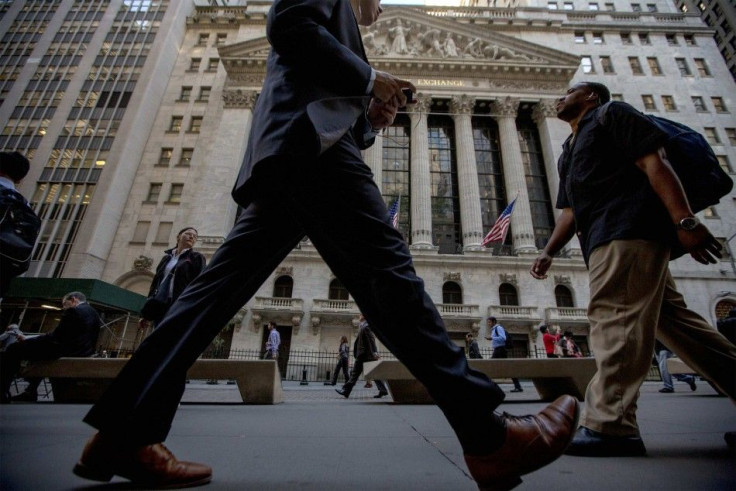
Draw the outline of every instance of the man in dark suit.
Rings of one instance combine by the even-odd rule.
[[[79,292],[72,292],[65,295],[62,300],[63,313],[58,326],[51,332],[28,339],[23,336],[0,355],[0,374],[2,381],[2,402],[9,402],[9,389],[20,368],[21,361],[53,360],[62,357],[86,357],[94,354],[99,333],[103,323],[97,312],[86,301],[85,295]],[[36,378],[30,378],[28,386],[24,392],[12,398],[13,401],[33,402],[37,401],[37,389],[42,379]]]
[[[379,0],[275,0],[267,16],[267,35],[271,45],[264,85],[256,105],[245,158],[232,195],[243,208],[236,224],[205,270],[174,303],[156,331],[145,340],[107,392],[85,417],[85,421],[100,431],[89,440],[74,471],[82,477],[106,481],[116,474],[145,486],[192,486],[209,482],[212,470],[207,465],[178,461],[163,445],[185,387],[186,372],[223,326],[244,305],[306,234],[329,266],[351,293],[383,344],[401,359],[427,388],[454,428],[464,449],[469,468],[480,484],[517,483],[520,475],[537,469],[558,457],[568,443],[577,420],[577,403],[572,397],[561,398],[537,416],[522,419],[493,413],[505,394],[485,376],[469,369],[463,351],[450,340],[438,313],[415,272],[407,245],[391,224],[382,196],[359,152],[373,143],[377,131],[391,124],[398,108],[407,102],[402,89],[416,90],[411,83],[374,69],[367,62],[358,25],[371,25],[382,12]]]
[[[363,371],[363,367],[365,362],[378,360],[380,358],[374,336],[367,321],[362,314],[360,317],[359,331],[354,343],[353,350],[355,361],[350,377],[343,386],[342,389],[335,389],[338,393],[346,398],[348,398]],[[376,386],[379,391],[375,398],[381,398],[389,394],[383,381],[376,380]]]

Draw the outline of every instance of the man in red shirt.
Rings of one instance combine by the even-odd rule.
[[[547,325],[542,325],[539,329],[543,336],[543,342],[546,352],[547,358],[559,358],[555,353],[555,347],[560,337],[558,329],[554,334],[549,334]]]

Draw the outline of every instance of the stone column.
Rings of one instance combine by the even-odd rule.
[[[541,143],[552,204],[553,208],[556,204],[559,186],[559,176],[557,166],[558,159],[562,153],[562,144],[571,131],[568,124],[558,119],[556,106],[558,99],[542,99],[535,107],[532,114],[532,118],[537,125]],[[578,237],[574,236],[568,244],[572,255],[582,255]],[[555,217],[559,217],[561,210],[554,208]]]
[[[376,137],[373,145],[364,151],[364,159],[366,164],[370,167],[379,190],[383,193],[382,182],[383,156],[383,139],[382,134],[379,133]]]
[[[506,98],[492,103],[491,114],[498,122],[500,142],[507,198],[509,202],[517,197],[516,203],[511,217],[510,224],[513,235],[512,239],[515,253],[533,253],[537,251],[534,241],[534,234],[522,155],[515,121],[519,104],[519,99]]]
[[[206,170],[206,178],[202,176],[195,177],[198,181],[187,186],[193,193],[181,201],[188,205],[181,213],[186,217],[185,221],[198,229],[202,247],[210,244],[216,247],[232,228],[238,206],[230,197],[230,192],[243,160],[252,122],[252,112],[257,96],[256,91],[245,91],[237,89],[224,89],[223,94],[224,107],[215,139],[211,147],[202,151],[208,154],[193,154],[193,166],[198,162],[206,162],[206,166],[202,163],[201,168]]]
[[[431,199],[431,185],[428,148],[429,144],[428,135],[427,114],[431,105],[431,97],[421,94],[416,94],[417,103],[408,107],[411,124],[411,218],[411,249],[433,249],[432,240]]]
[[[460,199],[461,225],[463,240],[464,251],[475,251],[483,249],[480,245],[483,238],[482,221],[477,166],[475,155],[472,127],[472,114],[475,100],[468,96],[462,95],[453,97],[450,104],[450,111],[453,115],[455,126],[456,147],[459,195]]]

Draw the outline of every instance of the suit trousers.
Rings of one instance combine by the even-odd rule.
[[[642,240],[616,240],[595,249],[590,256],[590,301],[588,312],[591,327],[590,342],[598,370],[587,387],[581,425],[609,435],[632,436],[639,434],[636,413],[639,391],[651,364],[655,336],[694,369],[732,399],[736,397],[736,347],[697,314],[688,309],[669,272],[669,248],[661,243]]]
[[[165,440],[185,386],[186,371],[235,313],[248,301],[306,234],[331,269],[347,288],[385,346],[394,353],[425,386],[445,414],[467,453],[481,455],[501,446],[505,432],[503,422],[492,413],[505,397],[502,390],[484,375],[469,368],[463,351],[450,340],[442,321],[415,270],[405,241],[390,223],[385,203],[350,133],[313,161],[294,161],[282,157],[259,163],[254,172],[256,194],[239,216],[234,227],[200,276],[190,284],[169,310],[157,329],[144,341],[110,387],[84,418],[87,423],[130,444],[149,444]]]
[[[25,341],[12,344],[6,351],[0,354],[0,381],[2,393],[6,397],[14,379],[18,374],[23,360],[34,361],[54,360],[63,356],[63,351],[61,346],[53,341],[47,336],[42,335],[37,337],[29,339]],[[38,387],[42,379],[33,378],[28,380],[32,391]]]
[[[351,372],[350,377],[343,386],[342,390],[347,393],[350,394],[353,388],[354,387],[363,371],[363,367],[365,362],[363,359],[356,359]],[[375,380],[376,387],[380,393],[388,393],[387,389],[383,381],[379,380]]]

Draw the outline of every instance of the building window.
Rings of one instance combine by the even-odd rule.
[[[227,38],[227,33],[218,33],[217,36],[216,41],[216,45],[219,46],[226,44]]]
[[[192,88],[191,86],[182,86],[181,88],[181,92],[178,101],[181,102],[188,102],[191,96]]]
[[[736,146],[736,128],[726,128],[725,130],[730,144],[733,146]]]
[[[157,231],[154,243],[154,245],[168,245],[172,234],[173,222],[160,222]]]
[[[631,35],[630,33],[621,33],[620,35],[622,44],[626,45],[630,45],[632,44],[632,40]]]
[[[615,7],[614,3],[605,3],[604,6],[606,11],[607,11],[611,12],[616,10]]]
[[[537,127],[529,112],[521,111],[517,120],[517,132],[519,139],[522,159],[534,233],[535,244],[538,249],[543,249],[551,236],[555,224],[553,210],[553,206],[550,195],[541,143]]]
[[[584,73],[594,73],[594,69],[592,61],[592,58],[589,56],[582,56],[581,60],[581,64],[583,72]]]
[[[208,61],[208,65],[207,70],[208,72],[212,72],[217,71],[219,63],[219,58],[210,58]]]
[[[598,11],[599,9],[599,4],[594,2],[588,4],[588,9],[591,11]]]
[[[728,110],[722,98],[723,97],[710,97],[716,112],[721,113],[726,113],[729,111]]]
[[[141,244],[145,243],[147,238],[151,223],[150,221],[138,221],[136,225],[131,243]]]
[[[197,102],[208,102],[211,92],[211,87],[204,86],[200,88],[199,96],[198,97]]]
[[[201,58],[192,58],[190,63],[189,70],[190,71],[198,71],[200,67],[201,63]]]
[[[632,3],[631,6],[633,12],[642,12],[641,5],[637,3]]]
[[[585,33],[579,31],[574,33],[574,40],[576,44],[582,44],[586,42],[586,40]]]
[[[293,293],[293,279],[289,276],[284,275],[277,278],[274,283],[273,293],[273,297],[278,298],[291,298]]]
[[[573,10],[573,3],[571,2],[564,2],[563,5],[563,10]]]
[[[690,76],[691,72],[688,65],[687,64],[686,60],[683,58],[676,58],[675,60],[678,68],[682,76]]]
[[[638,57],[628,57],[631,70],[633,75],[643,75],[643,71],[639,60]]]
[[[609,56],[601,56],[600,59],[603,72],[604,73],[610,74],[615,73],[614,66],[613,68],[612,62]]]
[[[170,125],[169,130],[169,132],[178,132],[181,130],[183,121],[183,116],[172,116]]]
[[[177,204],[181,202],[182,193],[183,193],[184,184],[178,183],[172,183],[171,186],[169,196],[167,203],[172,204]]]
[[[555,288],[555,292],[556,306],[562,308],[574,308],[573,296],[571,290],[567,287],[563,285],[557,285]]]
[[[462,239],[458,187],[457,163],[455,150],[454,123],[451,117],[444,115],[430,115],[428,119],[430,171],[431,187],[432,230],[434,244],[439,247],[439,254],[457,254],[462,252]]]
[[[411,235],[411,220],[410,211],[411,207],[410,174],[410,120],[406,114],[399,113],[391,126],[385,129],[383,133],[382,180],[382,193],[388,209],[400,196],[398,223],[397,229],[409,243]]]
[[[647,4],[647,11],[651,13],[655,13],[659,11],[658,10],[656,4]]]
[[[190,126],[188,131],[191,133],[199,133],[202,124],[203,118],[202,116],[192,116]]]
[[[666,34],[666,41],[669,46],[675,46],[679,44],[677,40],[677,38],[675,34]]]
[[[499,286],[499,297],[500,305],[505,306],[518,306],[519,302],[518,293],[515,287],[511,284],[507,283],[504,283]]]
[[[198,42],[197,46],[207,46],[209,38],[209,33],[200,33],[199,35]]]
[[[692,96],[691,99],[695,108],[697,112],[707,112],[707,109],[704,102],[703,98],[700,96]]]
[[[666,111],[676,111],[677,109],[675,102],[673,97],[669,95],[664,95],[660,98],[662,98],[662,102],[664,107]]]
[[[158,163],[157,164],[158,166],[162,166],[166,167],[169,165],[173,152],[173,148],[162,148]]]
[[[593,44],[601,45],[599,44],[604,44],[604,40],[603,33],[599,32],[597,33],[595,32],[592,34]]]
[[[648,65],[653,76],[654,75],[662,75],[662,74],[661,68],[656,57],[648,57],[647,59]]]
[[[711,74],[707,65],[705,59],[699,58],[695,58],[694,63],[698,72],[701,77],[710,77]]]
[[[723,155],[716,155],[716,157],[722,169],[727,173],[732,173],[732,170],[728,159],[727,156]]]
[[[611,95],[611,100],[616,101],[623,101],[623,95],[619,93],[614,93],[612,94]]]
[[[642,95],[642,99],[643,105],[645,110],[655,110],[657,109],[652,95]]]
[[[651,44],[650,40],[649,35],[648,33],[639,33],[638,35],[640,44],[643,45],[649,45]]]
[[[685,34],[684,36],[685,44],[688,46],[697,46],[696,41],[694,35],[690,34]]]
[[[448,281],[443,284],[442,290],[443,300],[443,304],[463,304],[462,291],[460,285],[452,281]]]
[[[157,203],[162,189],[162,183],[149,183],[149,189],[148,194],[146,198],[145,203]]]
[[[349,293],[346,287],[342,283],[339,279],[335,278],[329,283],[328,299],[333,300],[349,300]]]
[[[558,6],[557,2],[548,2],[547,4],[547,8],[550,10],[558,10]]]
[[[717,145],[721,143],[720,139],[715,128],[713,127],[704,127],[704,134],[706,139],[710,145]]]
[[[498,127],[496,122],[493,118],[481,116],[473,117],[473,131],[475,155],[477,164],[479,191],[483,231],[490,231],[497,218],[507,205],[507,198],[505,190],[503,169]],[[506,242],[510,244],[511,238],[507,232]]]
[[[178,165],[181,166],[190,166],[193,153],[194,149],[192,148],[183,148],[181,152],[181,154]]]

